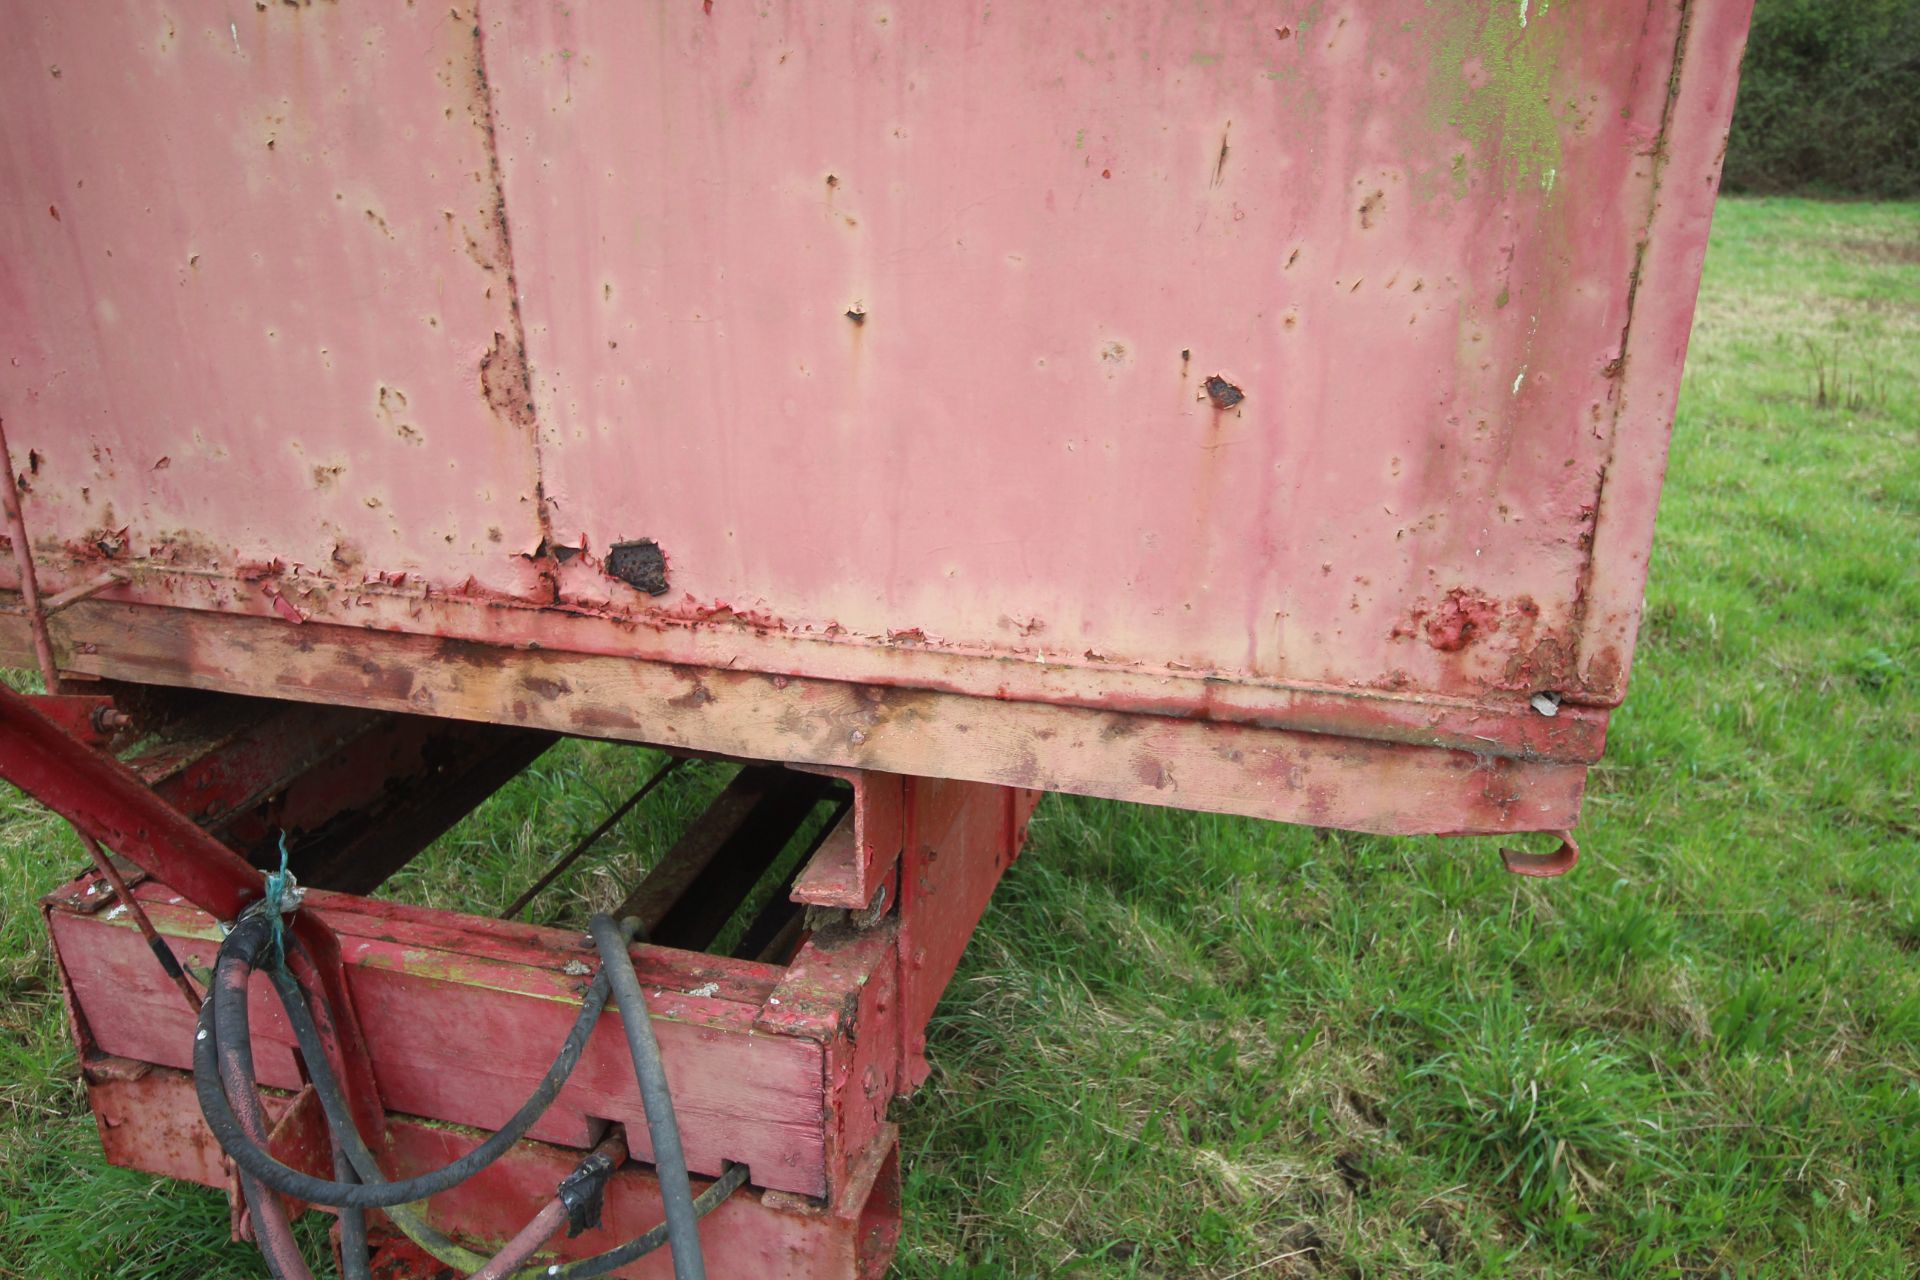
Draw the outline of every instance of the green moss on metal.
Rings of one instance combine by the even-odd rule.
[[[1491,4],[1481,0],[1436,0],[1429,10],[1433,62],[1429,82],[1432,99],[1430,111],[1435,128],[1451,130],[1470,145],[1470,165],[1510,187],[1534,182],[1550,189],[1563,159],[1559,123],[1553,108],[1552,73],[1561,56],[1563,24],[1549,20],[1549,0],[1516,0]]]

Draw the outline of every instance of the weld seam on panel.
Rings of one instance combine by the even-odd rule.
[[[497,122],[492,84],[486,61],[485,22],[481,0],[475,0],[472,34],[478,95],[484,108],[483,137],[508,295],[510,338],[516,352],[521,383],[515,392],[522,405],[533,467],[535,515],[540,538],[534,562],[546,590],[545,604],[557,603],[560,597],[558,566],[551,549],[552,524],[544,489],[544,470],[540,428],[533,395],[531,363],[527,347],[504,178],[497,138]]]
[[[1617,383],[1613,411],[1607,418],[1606,460],[1600,466],[1594,497],[1594,511],[1575,584],[1572,614],[1575,671],[1571,689],[1563,691],[1567,701],[1575,705],[1609,706],[1598,700],[1586,702],[1581,662],[1589,644],[1588,617],[1600,528],[1604,519],[1607,478],[1617,456],[1620,420],[1627,407],[1625,368],[1631,363],[1631,336],[1654,225],[1660,205],[1660,195],[1670,157],[1669,136],[1681,87],[1687,45],[1694,14],[1693,0],[1681,0],[1680,10],[1643,218],[1640,222],[1627,298],[1627,316],[1621,332],[1618,357],[1622,373]]]

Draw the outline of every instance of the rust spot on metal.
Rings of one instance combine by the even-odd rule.
[[[721,623],[743,626],[763,634],[786,631],[788,627],[784,620],[764,610],[737,607],[725,601],[700,602],[689,596],[681,603],[663,611],[649,614],[648,621],[660,624],[683,625],[705,625]],[[830,625],[826,634],[837,634]]]
[[[117,529],[97,529],[88,533],[81,539],[67,544],[67,549],[77,557],[84,560],[115,559],[127,554],[129,550],[129,527],[123,526]]]
[[[1481,798],[1490,806],[1503,815],[1524,798],[1523,786],[1513,771],[1510,761],[1493,757],[1475,765],[1475,773],[1480,781]]]
[[[1376,218],[1384,206],[1384,191],[1376,189],[1363,200],[1358,210],[1361,229],[1371,229]]]
[[[1246,397],[1241,388],[1216,373],[1207,379],[1204,385],[1207,396],[1216,409],[1230,409],[1242,403]]]
[[[1619,683],[1623,664],[1620,650],[1615,646],[1609,645],[1602,649],[1588,665],[1582,684],[1593,696],[1608,699],[1616,698],[1619,693]]]
[[[652,596],[664,595],[669,589],[666,560],[662,549],[651,538],[614,543],[609,549],[603,565],[607,573]]]
[[[1442,652],[1456,652],[1465,648],[1480,636],[1499,630],[1499,607],[1497,601],[1465,588],[1451,589],[1427,619],[1425,630],[1429,645]]]
[[[1555,635],[1547,635],[1511,656],[1503,672],[1501,682],[1504,687],[1527,692],[1563,690],[1574,682],[1573,670],[1576,658],[1576,647],[1573,642]]]
[[[474,176],[480,187],[479,238],[462,223],[471,257],[486,269],[503,275],[507,301],[507,332],[496,331],[488,349],[481,357],[479,372],[482,393],[498,420],[524,430],[529,443],[537,443],[537,422],[508,214],[482,27],[471,26],[471,46],[463,58],[464,84],[447,83],[465,96],[463,105],[473,126],[481,138],[486,168]],[[534,448],[533,512],[543,543],[551,540],[552,528],[539,449]],[[537,564],[547,603],[559,600],[558,568],[549,560]]]
[[[482,392],[496,415],[531,432],[534,427],[534,407],[530,399],[530,380],[522,349],[518,341],[509,341],[506,334],[496,331],[491,344],[480,360],[479,373]]]
[[[1285,41],[1291,38],[1293,34],[1292,28],[1288,26],[1282,26],[1274,29],[1277,39],[1281,41]]]

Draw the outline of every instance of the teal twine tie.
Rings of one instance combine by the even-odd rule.
[[[265,905],[271,922],[272,938],[277,963],[284,964],[284,927],[282,911],[282,901],[287,886],[291,878],[288,865],[289,857],[286,834],[283,829],[279,836],[280,865],[278,871],[268,873],[265,878]]]

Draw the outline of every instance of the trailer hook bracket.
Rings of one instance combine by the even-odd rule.
[[[1555,832],[1559,840],[1558,848],[1546,853],[1536,853],[1504,847],[1499,850],[1505,869],[1512,874],[1536,878],[1552,878],[1564,875],[1575,867],[1579,858],[1579,848],[1571,832]]]

